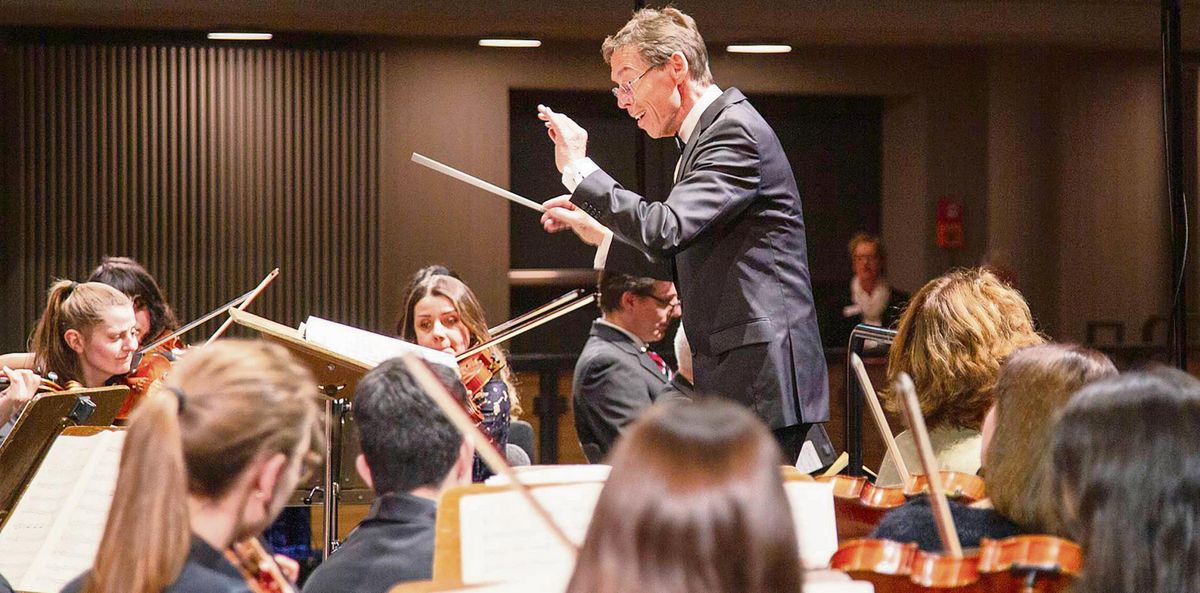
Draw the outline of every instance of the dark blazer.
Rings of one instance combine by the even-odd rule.
[[[873,539],[884,539],[899,542],[915,542],[921,550],[940,553],[943,549],[928,496],[921,496],[911,500],[903,505],[887,512],[869,537]],[[982,537],[997,540],[1022,534],[1023,530],[993,509],[975,508],[950,501],[951,514],[960,537],[962,548],[978,547]]]
[[[303,593],[383,593],[400,582],[431,579],[435,533],[436,502],[406,493],[382,495],[376,499],[368,515],[347,537],[340,547],[312,573],[303,588]]]
[[[665,202],[651,202],[623,188],[602,170],[589,174],[573,193],[572,201],[615,233],[606,264],[609,270],[675,280],[682,304],[683,322],[693,353],[694,378],[697,392],[721,394],[746,404],[774,429],[829,419],[828,379],[812,295],[803,217],[797,184],[778,137],[739,90],[731,88],[705,110],[683,151],[679,178]]]
[[[655,362],[626,335],[595,321],[576,365],[573,380],[573,401],[576,431],[589,462],[598,463],[610,450],[623,428],[657,400],[669,384]]]
[[[3,575],[0,575],[0,593],[13,593],[13,590],[10,585],[6,579],[4,579]]]
[[[163,593],[249,593],[250,589],[236,567],[227,560],[224,553],[213,548],[205,541],[193,535],[187,559],[180,574],[173,583],[165,589]],[[77,593],[82,589],[83,581],[90,571],[74,579],[63,588],[62,593]]]

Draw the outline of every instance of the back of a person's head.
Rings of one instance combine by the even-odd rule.
[[[354,394],[354,416],[360,437],[361,448],[371,473],[376,494],[406,493],[420,487],[435,487],[440,485],[457,460],[463,437],[419,386],[400,359],[390,359],[371,370],[360,380]],[[466,400],[465,390],[453,371],[441,365],[429,365],[431,369],[461,402]]]
[[[220,508],[222,499],[238,485],[247,469],[266,458],[282,454],[289,467],[302,468],[324,446],[315,380],[283,347],[262,341],[224,340],[193,350],[172,368],[162,387],[149,394],[132,414],[122,449],[119,474],[101,545],[92,571],[83,588],[84,593],[157,593],[177,578],[187,556],[190,538],[189,497]],[[259,492],[262,505],[279,510],[290,494],[281,477],[274,492]],[[236,539],[248,537],[267,526],[247,524],[240,516],[233,518]]]
[[[1075,344],[1043,344],[1022,349],[1013,353],[1001,368],[995,391],[996,403],[995,430],[991,438],[983,464],[989,496],[996,511],[1030,532],[1043,532],[1051,521],[1047,515],[1053,511],[1042,507],[1046,490],[1049,486],[1049,450],[1054,427],[1059,414],[1076,391],[1088,383],[1118,374],[1116,368],[1104,354]]]
[[[801,590],[801,568],[791,512],[784,492],[780,469],[781,454],[768,429],[749,411],[733,403],[715,398],[698,400],[694,405],[656,405],[632,425],[614,449],[611,473],[599,499],[570,584],[569,593],[753,593]]]
[[[1021,294],[985,269],[977,268],[953,271],[927,283],[912,297],[899,322],[896,337],[890,349],[888,368],[889,385],[903,371],[911,376],[927,423],[931,429],[945,426],[978,429],[992,401],[992,393],[1002,361],[1012,352],[1022,347],[1041,343],[1045,340],[1036,332],[1029,308]],[[888,408],[899,412],[899,404],[887,394]]]
[[[133,300],[135,308],[144,308],[150,313],[150,329],[147,336],[140,336],[144,340],[156,338],[165,330],[174,330],[178,324],[176,316],[166,299],[163,291],[153,276],[136,260],[126,257],[105,256],[87,279],[91,282],[100,282],[113,287],[129,296]]]
[[[1079,593],[1187,593],[1200,591],[1200,457],[1200,381],[1180,371],[1163,367],[1145,372],[1135,372],[1092,383],[1079,391],[1068,404],[1055,431],[1052,450],[1055,487],[1048,494],[1059,507],[1065,533],[1085,549],[1085,569],[1073,590]]]

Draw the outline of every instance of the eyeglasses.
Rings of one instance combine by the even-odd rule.
[[[673,309],[681,306],[681,302],[677,299],[669,300],[658,297],[652,294],[642,295],[655,301],[659,304],[660,308]]]
[[[625,96],[632,97],[634,90],[634,85],[651,70],[659,66],[651,66],[636,77],[619,85],[611,89],[612,94],[619,99]]]

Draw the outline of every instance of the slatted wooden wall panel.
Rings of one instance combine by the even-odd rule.
[[[20,240],[16,247],[21,281],[22,337],[27,335],[40,312],[46,288],[55,276],[82,279],[104,254],[129,255],[143,262],[157,277],[183,319],[193,317],[253,287],[274,265],[283,272],[252,310],[291,325],[313,314],[372,328],[378,323],[379,95],[380,55],[377,51],[153,45],[34,45],[16,46],[16,87],[7,94],[16,114],[11,125],[15,154],[10,156]]]

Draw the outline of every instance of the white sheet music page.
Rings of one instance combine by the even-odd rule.
[[[428,362],[449,367],[457,371],[458,365],[454,357],[446,353],[361,329],[323,319],[311,315],[302,325],[304,338],[308,341],[353,359],[372,365],[377,365],[388,359],[410,353],[415,353]]]
[[[791,506],[799,545],[802,564],[806,569],[820,569],[828,567],[830,559],[837,549],[837,538],[833,499],[832,484],[819,482],[797,481],[789,481],[784,484],[787,497]]]
[[[67,582],[92,565],[100,541],[115,486],[121,448],[125,433],[121,431],[107,431],[89,436],[61,436],[57,438],[0,534],[0,572],[8,578],[16,590],[42,592],[58,592]]]
[[[460,500],[460,522],[462,579],[465,584],[479,584],[497,581],[509,575],[513,578],[550,577],[570,573],[575,559],[516,491],[463,496]],[[573,542],[582,544],[603,483],[587,483],[533,488],[534,497],[542,504]]]

